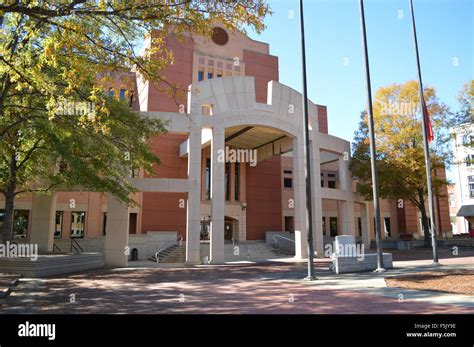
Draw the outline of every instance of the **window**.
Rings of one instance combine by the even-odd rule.
[[[210,158],[207,158],[206,161],[205,181],[205,198],[206,200],[210,200],[211,191],[210,187],[211,171],[211,162]]]
[[[70,237],[73,238],[82,238],[84,237],[85,225],[85,217],[86,213],[84,212],[71,212],[71,232]]]
[[[109,88],[109,92],[108,93],[109,97],[114,97],[115,95],[115,90],[113,88]]]
[[[385,233],[386,237],[391,237],[391,227],[390,218],[386,217],[385,216],[384,221]]]
[[[362,235],[362,221],[361,217],[358,217],[358,236],[361,237]]]
[[[222,73],[218,73],[217,76],[217,78],[221,78],[222,77]]]
[[[283,184],[284,188],[291,188],[293,187],[292,182],[292,170],[290,170],[286,169],[288,170],[283,170]]]
[[[138,178],[140,173],[140,169],[135,167],[132,167],[129,172],[130,178]]]
[[[470,135],[464,135],[462,141],[464,146],[469,146],[473,144],[474,142],[474,136]]]
[[[470,175],[472,176],[468,176],[468,182],[473,182],[474,184],[474,175]]]
[[[121,100],[125,100],[126,96],[126,90],[124,89],[120,89],[119,94],[119,96]]]
[[[208,79],[209,80],[213,78],[213,73],[211,72],[209,72],[207,77]]]
[[[327,185],[328,183],[328,188],[335,189],[336,189],[336,174],[334,173],[328,173],[327,176],[328,176],[328,180]]]
[[[204,77],[204,72],[202,71],[198,71],[198,81],[203,81]]]
[[[337,236],[338,232],[338,218],[336,217],[330,217],[330,236],[333,237]]]
[[[29,210],[14,210],[13,233],[13,238],[26,238],[28,234],[29,214]],[[0,231],[3,227],[3,222],[5,213],[4,209],[0,209]]]
[[[322,220],[322,225],[323,235],[326,236],[326,219],[323,215]]]
[[[102,233],[103,231],[103,236],[106,236],[106,232],[107,216],[107,212],[104,212],[103,215],[103,226]]]
[[[133,106],[134,94],[133,92],[130,92],[129,101],[129,106],[131,107]]]
[[[465,160],[466,166],[471,167],[469,166],[474,165],[474,155],[467,155],[466,159]]]
[[[235,190],[234,195],[235,201],[239,201],[240,197],[240,163],[235,163],[234,180],[234,186]]]
[[[209,240],[210,238],[210,216],[205,216],[202,220],[201,218],[200,227],[200,240]]]
[[[470,198],[474,198],[474,183],[469,183],[469,196]]]
[[[63,211],[56,211],[55,222],[55,227],[54,238],[61,238],[62,233],[63,215],[64,214]]]
[[[449,196],[449,206],[451,207],[455,207],[455,197],[454,193],[450,193]]]
[[[225,163],[225,200],[228,201],[230,200],[230,163],[226,162],[228,163]]]
[[[294,232],[294,217],[290,216],[286,216],[284,217],[285,227],[285,231],[292,233]]]
[[[30,211],[28,210],[14,210],[13,236],[14,240],[16,238],[26,238],[28,233],[29,215]]]

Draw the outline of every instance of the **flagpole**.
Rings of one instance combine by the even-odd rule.
[[[305,149],[306,167],[305,174],[306,196],[306,225],[307,235],[308,269],[307,280],[315,280],[314,271],[314,251],[313,246],[312,223],[312,211],[311,188],[311,164],[310,155],[309,132],[308,98],[307,93],[306,62],[305,42],[304,25],[303,0],[300,0],[300,22],[301,38],[302,60],[303,97],[303,103],[302,108],[304,116],[304,135]]]
[[[434,210],[432,181],[430,157],[429,149],[427,115],[427,110],[423,94],[423,89],[421,71],[417,38],[413,5],[413,1],[409,0],[411,12],[414,47],[416,56],[419,88],[420,101],[422,116],[423,138],[424,151],[426,171],[427,183],[429,206],[429,210],[431,222],[429,226],[431,233],[433,256],[433,263],[439,265],[436,237],[436,232]]]
[[[378,180],[378,175],[376,163],[376,153],[375,142],[374,123],[371,90],[370,72],[365,22],[364,5],[363,0],[360,0],[360,14],[362,37],[362,42],[364,53],[366,78],[367,100],[368,126],[370,142],[371,170],[372,179],[373,197],[375,220],[376,243],[377,253],[377,268],[374,272],[384,272],[385,270],[383,266],[383,258],[381,242],[381,218],[379,201]]]

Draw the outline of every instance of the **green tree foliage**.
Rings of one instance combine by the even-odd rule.
[[[133,70],[151,83],[165,84],[175,96],[183,86],[175,85],[164,79],[163,70],[173,62],[173,54],[164,48],[165,38],[172,34],[181,39],[189,35],[211,35],[214,23],[218,22],[233,30],[240,30],[247,25],[259,31],[264,28],[262,18],[270,12],[264,1],[137,1],[133,0],[111,1],[4,0],[0,5],[0,191],[5,197],[5,210],[2,241],[11,240],[14,200],[18,195],[33,192],[49,192],[55,189],[81,187],[86,190],[111,193],[124,203],[131,204],[130,193],[134,191],[127,179],[130,167],[138,167],[150,172],[159,159],[151,152],[147,140],[165,130],[164,124],[130,110],[128,103],[110,98],[104,93],[104,86],[109,85],[117,74]],[[82,112],[65,112],[63,105],[92,105]],[[144,37],[150,38],[151,44],[145,46],[138,55]]]
[[[423,137],[421,122],[420,101],[418,93],[418,82],[410,81],[403,84],[396,84],[378,89],[375,96],[373,105],[380,197],[384,198],[408,201],[418,208],[422,217],[422,223],[425,234],[425,242],[429,244],[428,214],[425,203],[427,199],[426,171],[423,147]],[[452,158],[450,148],[447,125],[453,116],[447,106],[437,99],[435,89],[427,87],[424,92],[424,96],[431,119],[435,138],[430,147],[432,173],[434,194],[440,196],[444,186],[448,183],[445,178],[436,175],[436,171],[444,168],[451,163]],[[372,200],[372,188],[370,164],[370,153],[366,112],[362,112],[360,125],[356,133],[351,169],[354,175],[358,178],[357,191],[368,200]]]

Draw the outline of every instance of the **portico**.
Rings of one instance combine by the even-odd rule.
[[[210,263],[215,264],[224,263],[225,227],[231,221],[237,239],[245,239],[247,220],[245,208],[247,201],[245,195],[226,203],[226,162],[221,155],[226,146],[246,150],[255,150],[257,155],[256,165],[270,158],[291,152],[293,168],[295,258],[307,258],[305,211],[306,201],[304,175],[305,170],[304,159],[302,100],[301,94],[286,86],[274,81],[268,83],[267,103],[256,103],[254,77],[225,77],[193,83],[189,88],[187,109],[185,113],[160,112],[145,112],[148,117],[159,118],[166,122],[168,133],[187,134],[188,138],[180,147],[180,157],[187,158],[187,178],[130,178],[130,182],[141,192],[186,193],[186,262],[190,264],[200,263],[200,240],[201,220],[203,215],[210,215]],[[320,182],[321,166],[329,156],[338,160],[339,188],[331,189],[312,184],[314,249],[319,257],[324,255],[322,216],[322,198],[340,201],[340,217],[343,234],[355,234],[354,201],[365,205],[352,191],[352,180],[348,167],[350,156],[350,144],[346,141],[318,131],[318,113],[316,105],[310,102],[309,109],[310,122],[311,164],[313,182]],[[108,196],[105,250],[105,264],[111,266],[126,266],[128,261],[129,208],[121,205],[114,197]],[[206,182],[206,164],[203,155],[205,147],[209,147],[208,151],[210,162],[210,204],[203,203],[203,186]],[[233,178],[236,169],[245,171],[246,163],[232,163],[229,167]],[[41,241],[37,234],[41,232],[33,228],[32,237]],[[234,177],[231,190],[234,198],[236,189]],[[368,228],[364,228],[364,239],[369,240]],[[243,180],[245,175],[241,172],[238,180]],[[53,246],[48,240],[48,251]],[[363,224],[368,225],[366,217]]]

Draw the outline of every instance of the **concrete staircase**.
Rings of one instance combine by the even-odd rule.
[[[0,299],[7,297],[11,292],[13,289],[19,282],[21,275],[16,274],[12,274],[0,273]]]
[[[284,246],[277,244],[272,244],[271,247],[273,248],[273,252],[278,256],[286,256],[288,257],[293,256],[295,255],[295,251],[294,247],[292,248],[287,247],[286,245]]]
[[[171,246],[158,254],[158,262],[161,263],[183,263],[185,262],[186,254],[186,247],[184,243],[182,245],[178,245],[178,244]],[[148,259],[155,262],[157,262],[157,260],[155,256],[153,256]]]

